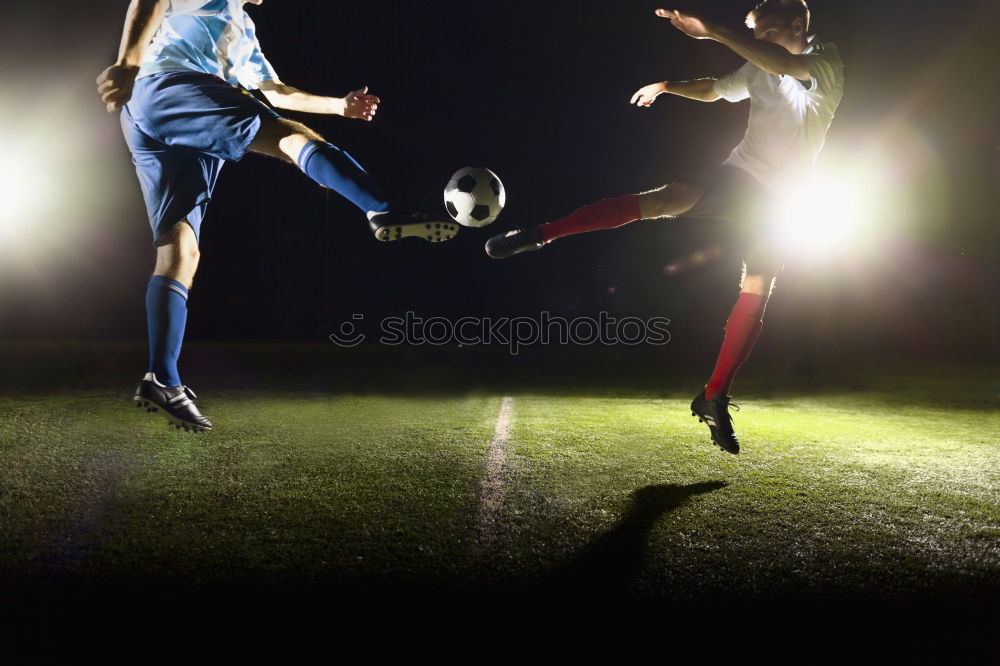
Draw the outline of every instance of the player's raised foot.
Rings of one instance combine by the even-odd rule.
[[[391,210],[386,212],[374,214],[369,221],[370,227],[376,238],[381,241],[394,241],[409,237],[420,238],[430,242],[439,242],[448,240],[454,237],[458,232],[459,225],[444,214],[436,215],[420,211],[398,210]]]
[[[495,259],[502,259],[523,252],[541,249],[545,245],[540,228],[536,226],[523,229],[516,229],[492,237],[486,242],[485,250],[488,255]]]
[[[730,406],[739,411],[739,406],[730,404],[730,396],[717,394],[710,400],[706,399],[704,391],[700,391],[691,404],[692,415],[708,425],[713,442],[724,450],[737,455],[740,449],[739,441],[733,429],[731,417],[728,410]]]
[[[168,387],[160,383],[151,371],[142,379],[136,390],[134,401],[137,408],[145,408],[147,412],[157,412],[165,418],[169,424],[180,430],[195,432],[207,432],[213,429],[211,422],[200,413],[193,401],[198,397],[191,389],[185,386]]]

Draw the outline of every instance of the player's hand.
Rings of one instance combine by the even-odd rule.
[[[365,86],[361,89],[352,91],[345,96],[345,105],[344,116],[348,118],[356,118],[368,121],[372,120],[374,115],[381,100],[377,96],[367,94],[368,88],[369,87]]]
[[[676,10],[656,9],[655,14],[659,17],[669,19],[672,25],[694,39],[707,39],[712,37],[713,24],[692,14],[682,13]]]
[[[635,104],[640,107],[647,107],[651,106],[656,97],[667,92],[666,87],[668,82],[657,82],[646,85],[635,92],[630,101],[630,104]]]
[[[98,93],[105,104],[109,113],[119,110],[128,102],[131,97],[135,80],[139,70],[139,66],[129,66],[116,64],[105,69],[99,76],[96,81]]]

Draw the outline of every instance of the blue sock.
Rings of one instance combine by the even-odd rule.
[[[299,155],[297,162],[300,169],[317,183],[341,194],[364,212],[383,212],[389,210],[389,203],[370,175],[345,151],[327,142],[310,141],[303,148]]]
[[[159,382],[167,386],[177,386],[181,384],[177,368],[177,363],[182,343],[186,321],[188,289],[181,283],[163,276],[153,275],[147,286],[146,299],[147,319],[149,343],[149,363],[147,372],[153,372]]]

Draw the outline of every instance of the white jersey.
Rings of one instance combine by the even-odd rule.
[[[791,76],[769,74],[748,61],[734,72],[717,80],[713,89],[723,98],[733,103],[750,97],[751,106],[746,134],[724,163],[746,170],[773,191],[782,191],[811,170],[825,141],[825,137],[843,93],[844,78],[843,65],[835,45],[819,43],[812,35],[803,54],[811,77],[810,81],[800,81]]]
[[[140,67],[138,78],[159,72],[196,71],[217,76],[231,84],[253,89],[259,87],[260,82],[279,79],[274,70],[261,51],[253,22],[244,10],[242,0],[171,0],[161,25],[147,49]]]

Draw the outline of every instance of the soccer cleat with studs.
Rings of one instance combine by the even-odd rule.
[[[711,437],[714,443],[727,452],[734,454],[738,454],[740,450],[739,442],[732,425],[732,419],[727,409],[731,406],[739,412],[739,405],[730,405],[730,396],[717,394],[710,400],[706,399],[704,389],[694,399],[691,404],[692,415],[698,418],[699,422],[704,422],[709,426]]]
[[[210,432],[213,428],[211,422],[200,413],[193,401],[198,398],[191,389],[185,386],[168,387],[160,383],[152,372],[148,372],[137,387],[133,400],[137,408],[145,408],[147,413],[160,413],[172,427],[189,432]]]
[[[523,252],[541,249],[545,245],[540,228],[536,226],[523,229],[516,229],[492,237],[485,243],[485,251],[491,258],[502,259]]]
[[[421,212],[390,211],[373,215],[369,221],[370,228],[378,241],[394,241],[409,237],[420,238],[433,243],[445,241],[454,237],[458,232],[459,225],[443,215],[437,215]]]

